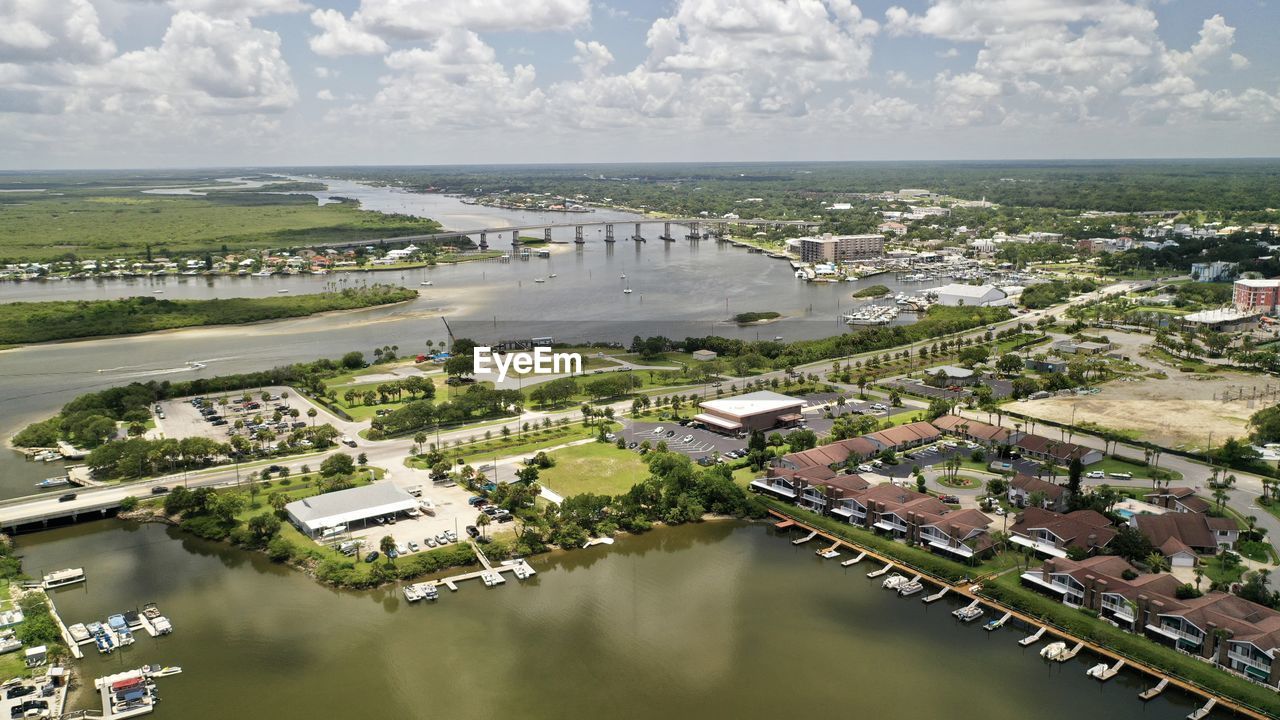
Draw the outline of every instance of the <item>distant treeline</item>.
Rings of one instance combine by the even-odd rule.
[[[377,285],[370,287],[306,295],[202,300],[167,300],[146,296],[113,300],[0,303],[0,344],[17,344],[136,333],[210,325],[240,324],[265,320],[304,316],[327,311],[356,309],[405,301],[418,297],[416,291],[400,287]]]

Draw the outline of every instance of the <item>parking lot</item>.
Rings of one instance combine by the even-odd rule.
[[[382,537],[390,535],[397,543],[406,544],[411,541],[421,545],[420,550],[430,549],[426,544],[426,538],[434,538],[446,530],[456,532],[459,543],[468,540],[464,529],[468,525],[475,525],[480,511],[467,502],[472,493],[459,485],[449,487],[434,484],[427,480],[421,484],[422,491],[421,499],[429,503],[431,509],[414,518],[401,515],[393,522],[382,524],[371,521],[363,527],[355,526],[339,537],[325,540],[325,544],[334,545],[353,540],[363,541],[358,557],[372,550],[378,550]],[[499,524],[494,522],[488,529],[489,534],[514,527],[512,523]],[[396,482],[407,491],[412,485]]]
[[[901,380],[884,383],[886,386],[899,388],[906,392],[926,397],[951,400],[969,397],[974,386],[965,386],[958,390],[934,387],[917,380]],[[1012,383],[1007,380],[985,377],[981,377],[978,383],[990,387],[994,398],[999,399],[1007,398],[1012,395]]]
[[[272,400],[262,401],[259,394],[254,394],[252,403],[245,404],[230,398],[225,406],[220,403],[218,397],[210,396],[201,408],[193,404],[190,398],[169,400],[158,403],[160,410],[156,415],[156,432],[165,438],[204,437],[223,442],[236,433],[235,425],[237,420],[242,421],[247,428],[238,432],[248,435],[252,434],[248,428],[260,415],[265,427],[279,435],[311,424],[306,412],[312,405],[291,395],[288,399],[281,399],[278,393],[271,393]],[[211,409],[210,417],[219,418],[216,423],[208,420],[202,412],[202,407]],[[282,415],[280,423],[273,422],[273,416],[278,410]],[[291,417],[290,410],[298,410],[298,418]]]
[[[44,703],[45,710],[52,706],[55,698],[51,695],[47,696],[42,695],[40,689],[34,681],[25,681],[21,683],[6,684],[3,694],[0,694],[0,718],[21,717],[28,717],[20,713],[15,715],[14,710],[26,704],[30,712],[37,713],[41,708],[39,703]],[[29,691],[27,694],[11,698],[7,697],[11,693]],[[48,717],[48,715],[31,714],[29,717]],[[19,687],[24,689],[20,691],[14,690]]]
[[[620,433],[628,443],[633,442],[638,444],[648,440],[652,446],[661,440],[666,443],[669,450],[685,454],[696,460],[717,451],[722,455],[732,450],[737,450],[746,446],[747,439],[731,437],[703,429],[682,426],[675,422],[634,422]],[[661,432],[654,432],[660,428]]]

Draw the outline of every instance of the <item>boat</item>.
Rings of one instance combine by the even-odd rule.
[[[620,275],[620,279],[626,279],[627,277],[627,275],[625,273]]]
[[[542,278],[535,278],[534,281],[536,283],[544,283],[546,279]]]
[[[1065,642],[1058,641],[1050,644],[1044,647],[1040,652],[1040,657],[1051,660],[1055,659],[1064,652],[1066,651],[1067,646]]]
[[[833,549],[819,550],[817,554],[824,558],[828,559],[832,559],[839,556],[841,554],[839,552]]]
[[[179,674],[183,671],[180,666],[167,666],[150,674],[154,677],[162,677]]]
[[[623,289],[623,293],[626,294],[630,294],[633,292],[629,285]]]
[[[164,294],[165,291],[163,290],[152,290],[153,294]]]
[[[280,289],[276,291],[278,292],[276,293],[287,293],[291,291],[288,289]]]
[[[68,626],[68,632],[73,640],[78,644],[81,644],[88,641],[92,638],[91,634],[83,623],[78,623]]]
[[[47,574],[43,577],[43,588],[50,589],[78,583],[85,581],[85,574],[83,568],[70,568],[52,572]]]
[[[486,572],[481,575],[481,579],[487,587],[493,587],[505,582],[500,573],[496,572]]]
[[[898,590],[899,596],[908,597],[921,592],[924,588],[923,584],[918,581],[910,581],[899,586]]]
[[[432,583],[427,583],[421,586],[420,591],[423,599],[430,601],[434,601],[438,599],[439,595],[439,591],[434,582]]]
[[[1086,676],[1097,678],[1102,678],[1104,673],[1110,668],[1106,663],[1100,663],[1086,670]]]
[[[1000,619],[994,619],[987,622],[983,627],[984,630],[989,631],[993,631],[1001,627],[1003,624]]]
[[[421,591],[417,585],[408,585],[403,587],[403,594],[408,602],[416,602],[424,598]]]
[[[115,636],[116,641],[118,646],[125,646],[133,644],[134,638],[122,614],[116,614],[107,618],[107,627]]]
[[[48,478],[34,485],[38,488],[43,489],[65,486],[71,484],[70,477],[65,475]]]
[[[553,273],[548,276],[550,278],[554,278],[558,277],[558,274],[554,273]]]
[[[972,605],[958,609],[952,614],[963,622],[971,622],[982,616],[985,611],[979,606]]]
[[[421,283],[420,281],[420,286],[432,286],[434,282],[430,281],[422,281]]]
[[[907,582],[907,578],[898,573],[893,573],[882,582],[882,588],[897,590],[902,585]]]
[[[534,574],[534,571],[530,567],[523,563],[519,563],[514,566],[513,572],[517,579],[523,580],[528,578]]]

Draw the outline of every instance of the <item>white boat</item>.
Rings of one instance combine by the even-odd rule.
[[[424,599],[421,591],[417,585],[408,585],[403,587],[403,593],[407,601],[412,603]]]
[[[536,283],[544,283],[546,279],[542,278],[535,278],[534,281]]]
[[[153,294],[164,294],[165,291],[163,290],[152,290]]]
[[[1040,657],[1051,660],[1055,659],[1066,650],[1066,643],[1060,641],[1049,644],[1040,651]]]
[[[971,605],[959,609],[953,612],[953,615],[964,622],[971,622],[982,616],[985,612],[981,606]]]
[[[52,572],[47,574],[43,577],[43,588],[50,589],[78,583],[85,581],[85,574],[83,568],[70,568]]]
[[[558,277],[558,274],[554,273],[553,273],[548,276],[550,278],[554,278]]]
[[[837,557],[841,554],[834,549],[818,550],[817,552],[820,556],[827,559],[832,559]]]
[[[58,487],[69,485],[71,482],[69,477],[64,475],[48,478],[34,485],[37,487],[42,489]]]
[[[899,596],[908,597],[914,595],[922,591],[924,587],[922,583],[918,581],[910,581],[899,586],[898,590]]]
[[[486,586],[491,587],[502,584],[506,581],[499,572],[486,572],[481,575],[482,580]]]
[[[277,293],[281,293],[281,294],[290,292],[290,290],[288,289],[281,289],[277,290]]]
[[[1110,668],[1106,663],[1099,663],[1086,671],[1087,676],[1095,678],[1101,678],[1103,674]]]
[[[422,281],[419,286],[432,286],[434,282],[430,281]]]
[[[623,289],[623,293],[626,294],[630,294],[633,292],[631,288],[627,287]]]
[[[907,582],[907,578],[898,573],[893,573],[885,579],[882,583],[883,588],[896,590],[902,585]]]
[[[626,279],[627,277],[627,275],[625,273],[620,275],[620,279]]]

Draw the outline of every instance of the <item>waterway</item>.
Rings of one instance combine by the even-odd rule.
[[[403,305],[245,326],[205,328],[127,337],[43,345],[0,351],[0,437],[7,437],[28,423],[47,416],[80,393],[136,381],[184,380],[246,371],[395,344],[403,355],[447,339],[441,316],[447,316],[457,335],[494,340],[552,336],[558,341],[605,340],[629,342],[633,336],[663,335],[674,338],[712,334],[750,339],[823,337],[850,330],[837,319],[858,303],[849,294],[875,283],[917,292],[928,284],[900,283],[888,274],[853,283],[807,283],[795,278],[789,263],[713,241],[620,241],[610,246],[593,230],[585,246],[553,244],[549,259],[474,262],[402,271],[269,277],[182,277],[162,279],[0,283],[0,302],[105,299],[139,295],[173,298],[261,297],[284,291],[303,293],[372,282],[397,283],[420,290],[421,298]],[[436,218],[447,228],[470,229],[487,226],[581,220],[634,220],[634,214],[604,211],[581,215],[521,212],[464,204],[455,198],[333,180],[329,194],[359,199],[366,209]],[[30,494],[35,482],[62,472],[60,464],[28,463],[15,453],[0,450],[0,497]],[[746,311],[777,311],[786,319],[765,325],[740,327],[727,319]],[[572,228],[557,231],[559,239],[572,240]],[[631,234],[631,226],[618,226],[619,237]],[[198,361],[204,368],[194,370],[187,361]]]
[[[369,592],[334,591],[253,554],[186,536],[176,529],[110,520],[18,537],[26,569],[33,574],[67,566],[84,566],[88,585],[54,591],[57,605],[66,622],[85,622],[155,601],[176,625],[173,636],[140,639],[134,646],[108,656],[90,655],[76,667],[83,679],[151,663],[183,666],[184,674],[160,680],[157,719],[428,717],[454,718],[631,717],[763,718],[827,715],[898,719],[946,717],[1016,720],[1182,718],[1194,707],[1193,698],[1173,690],[1145,705],[1136,697],[1148,682],[1129,670],[1104,685],[1084,675],[1096,659],[1085,656],[1064,664],[1044,662],[1035,648],[1017,646],[1023,632],[1008,627],[988,634],[977,625],[961,625],[949,614],[961,601],[948,598],[927,607],[917,598],[901,599],[865,577],[865,565],[846,569],[815,557],[811,546],[794,547],[766,524],[712,523],[661,530],[589,549],[532,558],[537,578],[490,589],[471,581],[432,605],[407,605],[396,588]],[[86,707],[94,699],[80,692],[75,700]]]

